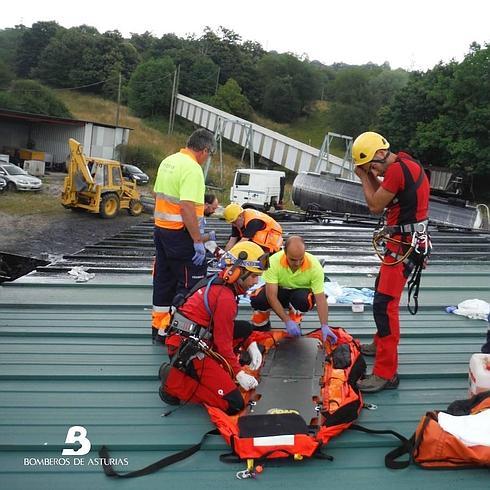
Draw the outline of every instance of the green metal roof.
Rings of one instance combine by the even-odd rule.
[[[60,275],[44,276],[37,273],[0,287],[0,487],[7,489],[117,488],[132,489],[242,488],[246,485],[258,485],[262,488],[346,487],[357,486],[367,489],[397,488],[410,489],[488,489],[489,470],[429,471],[413,466],[399,472],[384,468],[384,454],[397,443],[392,438],[347,431],[327,445],[326,452],[335,458],[333,462],[314,460],[283,464],[268,463],[255,482],[239,481],[234,474],[245,465],[227,465],[219,461],[219,454],[229,451],[220,436],[210,436],[202,451],[188,459],[152,475],[123,481],[108,479],[95,463],[99,446],[106,443],[113,457],[128,459],[129,465],[119,470],[137,469],[198,441],[212,426],[204,410],[196,406],[184,406],[169,416],[161,416],[168,408],[159,400],[157,372],[166,355],[164,347],[150,343],[151,278],[144,272],[140,274],[98,274],[91,282],[78,284]],[[392,428],[408,436],[413,433],[420,417],[428,410],[445,408],[450,402],[467,396],[467,371],[470,355],[480,349],[487,327],[485,322],[447,314],[443,307],[470,298],[489,300],[490,262],[480,260],[477,267],[452,271],[445,266],[432,265],[423,276],[420,312],[414,317],[401,308],[400,389],[367,396],[365,400],[378,406],[377,410],[363,410],[359,422],[371,428]],[[92,445],[91,453],[81,457],[85,466],[75,466],[73,457],[66,457],[71,465],[31,466],[24,463],[28,458],[60,458],[68,428],[75,425],[85,426]],[[347,328],[356,337],[368,341],[374,329],[370,307],[361,314],[353,313],[348,306],[332,305],[329,323]],[[346,285],[373,286],[373,273],[357,273],[355,267],[331,274],[331,279]],[[316,315],[308,313],[303,324],[304,330],[318,327]],[[240,317],[248,318],[250,312],[246,306],[240,306]],[[293,225],[285,224],[286,232],[295,229]]]

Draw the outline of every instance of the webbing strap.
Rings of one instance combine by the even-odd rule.
[[[405,442],[407,441],[407,438],[401,434],[393,430],[389,429],[380,430],[370,429],[361,425],[357,424],[352,424],[349,428],[349,429],[370,434],[388,434],[392,435],[397,438],[404,443]]]
[[[384,226],[382,231],[390,235],[395,234],[402,233],[409,234],[417,232],[423,232],[427,229],[428,223],[428,219],[417,222],[398,225],[390,225]]]
[[[394,449],[385,455],[385,467],[392,469],[403,469],[409,466],[414,443],[414,436],[404,442],[398,447]],[[400,457],[408,454],[408,459],[401,461],[395,461]]]
[[[282,453],[290,459],[294,458],[294,454],[284,449],[275,449],[265,453],[258,458],[253,459],[257,462],[267,461],[269,466],[273,466],[272,460],[267,458],[272,454],[277,453]],[[233,452],[220,454],[219,458],[221,462],[234,464],[239,463],[247,458],[240,458],[237,454]],[[311,458],[323,460],[333,461],[334,457],[321,451],[322,448],[321,443],[313,454]]]
[[[385,457],[385,466],[392,469],[400,469],[405,468],[410,464],[410,459],[403,461],[394,461],[399,457],[405,454],[411,454],[413,443],[413,436],[409,439],[397,432],[391,429],[379,430],[370,429],[357,424],[352,424],[349,429],[370,434],[387,434],[392,435],[400,440],[403,443],[398,447],[388,453]]]
[[[422,184],[424,180],[425,175],[425,171],[421,163],[415,160],[409,160],[411,161],[419,166],[420,170],[419,176],[416,181],[412,181],[413,187],[403,189],[399,194],[402,195],[408,192],[412,192],[417,191]],[[405,172],[409,172],[407,164],[399,157],[397,160],[402,168],[402,170],[405,169]],[[398,203],[400,199],[396,196],[391,202],[393,205]]]
[[[422,272],[423,268],[421,264],[417,264],[414,269],[408,283],[408,289],[407,308],[411,315],[415,315],[418,311],[418,299],[421,277]],[[414,305],[413,310],[410,304],[410,302],[412,295],[413,292],[413,297]]]
[[[194,454],[201,449],[202,444],[208,435],[219,435],[219,431],[217,429],[213,429],[204,434],[201,439],[200,442],[186,449],[163,458],[143,468],[127,473],[117,473],[109,462],[110,458],[108,449],[105,445],[100,448],[99,453],[99,457],[102,458],[102,466],[105,474],[110,477],[119,478],[129,478],[143,476],[150,474],[170,465],[183,460]]]

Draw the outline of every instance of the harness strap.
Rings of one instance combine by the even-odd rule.
[[[420,171],[419,176],[413,184],[413,188],[408,189],[406,188],[401,191],[400,194],[404,194],[410,191],[410,192],[417,191],[420,186],[421,186],[425,176],[425,171],[421,163],[415,160],[410,160],[414,163],[418,164]],[[408,170],[408,166],[406,164],[400,157],[397,161],[399,162],[402,168]],[[400,199],[397,197],[395,197],[390,204],[394,205],[398,203]]]
[[[102,458],[102,466],[105,474],[110,477],[119,478],[129,478],[143,476],[150,474],[170,465],[185,459],[199,451],[205,439],[210,435],[219,435],[219,431],[217,429],[213,429],[204,434],[201,439],[200,442],[181,451],[161,459],[143,468],[127,473],[118,473],[109,462],[110,461],[110,457],[108,449],[105,445],[100,448],[99,453],[99,457]]]
[[[224,284],[224,280],[223,282],[222,279],[218,278],[218,274],[216,273],[211,276],[206,277],[198,281],[190,291],[186,294],[184,298],[184,302],[191,296],[200,289],[207,286],[208,284],[213,283],[216,285],[220,285]]]
[[[423,267],[421,263],[415,265],[411,276],[408,282],[408,289],[407,308],[411,315],[416,315],[418,311],[418,298],[421,278]],[[410,303],[412,292],[413,296],[414,306],[412,310]]]
[[[388,234],[405,233],[423,233],[427,228],[428,223],[428,219],[413,223],[409,223],[400,225],[386,226],[383,229],[384,232]]]

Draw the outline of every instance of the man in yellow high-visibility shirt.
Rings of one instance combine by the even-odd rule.
[[[206,254],[200,229],[200,222],[203,218],[205,185],[202,166],[216,149],[216,142],[213,134],[204,129],[198,129],[192,133],[187,142],[186,147],[164,159],[159,166],[154,188],[155,195],[154,236],[156,252],[153,277],[153,296],[152,337],[163,336],[170,320],[170,308],[177,293],[185,295],[197,282],[205,277],[207,269]]]
[[[255,330],[270,330],[269,314],[272,309],[284,323],[286,331],[292,336],[301,336],[300,324],[302,319],[302,313],[309,311],[316,305],[323,338],[335,343],[337,339],[335,335],[328,325],[328,306],[324,290],[324,276],[323,267],[315,256],[306,252],[303,238],[299,236],[291,236],[286,240],[284,249],[270,257],[270,266],[264,273],[263,278],[266,284],[251,295],[251,305],[254,311],[252,321]],[[287,314],[284,309],[290,309]]]

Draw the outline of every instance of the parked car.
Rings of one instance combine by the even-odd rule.
[[[6,189],[7,185],[7,181],[2,177],[0,177],[0,192],[1,192]]]
[[[40,190],[42,186],[42,182],[40,179],[29,174],[24,170],[14,164],[6,163],[0,163],[0,177],[7,181],[7,189],[12,191],[17,190]]]
[[[122,164],[121,167],[123,176],[129,179],[134,181],[140,185],[148,184],[149,180],[149,176],[136,166],[127,164]]]

